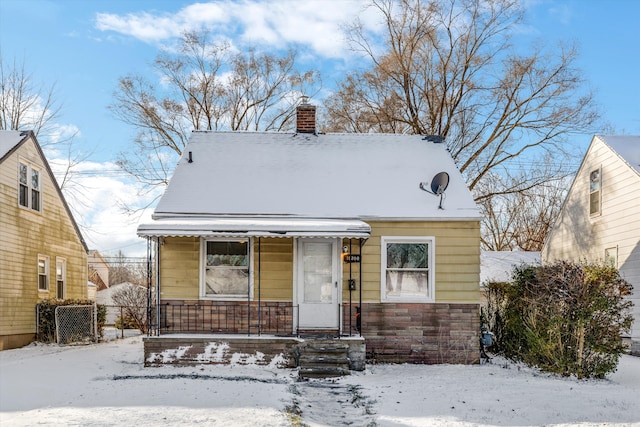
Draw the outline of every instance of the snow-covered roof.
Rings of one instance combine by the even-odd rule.
[[[598,135],[597,137],[616,152],[630,167],[640,174],[640,135],[608,135],[604,136]]]
[[[169,184],[154,212],[154,224],[163,219],[215,217],[271,218],[426,220],[433,219],[480,219],[480,214],[471,194],[444,143],[435,143],[420,135],[374,134],[304,134],[273,132],[193,132]],[[450,180],[442,202],[443,209],[439,209],[439,197],[426,193],[419,188],[420,181],[428,184],[436,174],[443,171],[448,172]]]
[[[21,131],[5,130],[0,131],[0,160],[19,143],[25,138]]]
[[[540,265],[541,261],[541,253],[532,251],[482,251],[480,258],[480,283],[485,284],[490,281],[503,282],[507,282],[511,280],[511,276],[514,267],[524,264],[529,265]]]

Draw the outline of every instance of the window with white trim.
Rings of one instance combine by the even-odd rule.
[[[252,290],[250,274],[250,241],[246,239],[228,240],[203,240],[202,245],[203,260],[202,265],[201,296],[213,298],[246,298],[252,294]]]
[[[28,162],[20,161],[19,163],[18,178],[18,195],[19,205],[40,212],[41,210],[41,170]]]
[[[617,247],[613,247],[609,248],[605,248],[605,258],[604,260],[606,264],[616,268],[618,267],[618,252]]]
[[[389,302],[428,302],[434,300],[434,237],[381,237],[381,300]]]
[[[49,291],[49,257],[42,255],[38,255],[38,291]]]
[[[601,210],[601,172],[600,168],[595,170],[591,171],[590,175],[589,190],[589,209],[590,215],[595,215],[600,214]]]
[[[66,292],[66,259],[57,257],[56,260],[56,299],[64,299]]]

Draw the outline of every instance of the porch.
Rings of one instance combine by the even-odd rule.
[[[159,311],[157,316],[151,316],[152,322],[150,330],[157,331],[156,335],[177,334],[245,334],[249,336],[271,335],[282,337],[297,337],[317,332],[321,335],[334,337],[347,336],[360,336],[359,307],[351,302],[340,304],[337,308],[337,316],[340,321],[341,329],[308,330],[299,328],[299,306],[287,301],[239,301],[233,302],[204,300],[192,302],[181,300],[163,300],[159,305]]]

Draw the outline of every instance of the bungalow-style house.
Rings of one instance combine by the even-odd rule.
[[[84,240],[33,132],[29,131],[0,131],[0,350],[20,347],[34,341],[36,331],[36,304],[43,299],[87,299],[87,248]]]
[[[209,346],[214,336],[229,344],[228,334],[242,334],[246,337],[283,336],[299,340],[334,337],[347,343],[354,339],[368,358],[380,361],[427,363],[473,363],[479,360],[479,295],[480,213],[442,138],[418,135],[318,133],[315,127],[315,107],[304,102],[297,109],[297,132],[193,132],[167,188],[149,222],[139,225],[138,234],[148,239],[156,264],[155,285],[157,309],[151,322],[153,337],[145,338],[145,356],[148,363],[170,346],[195,349],[198,336]],[[265,353],[267,339],[256,345],[261,353]],[[184,334],[210,334],[206,337],[193,335],[189,343]],[[203,361],[202,347],[194,358]]]
[[[594,136],[566,197],[562,209],[551,230],[542,251],[543,262],[564,259],[578,261],[607,262],[618,268],[622,276],[634,286],[634,293],[631,298],[634,303],[634,321],[630,335],[633,352],[640,352],[640,136],[601,136]]]

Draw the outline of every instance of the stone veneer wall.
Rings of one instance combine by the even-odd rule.
[[[480,352],[479,344],[480,328],[479,304],[463,304],[443,303],[423,304],[401,303],[363,303],[361,318],[362,335],[366,340],[367,362],[414,363],[436,364],[441,363],[459,363],[470,364],[479,362]]]
[[[155,337],[143,337],[144,351],[144,365],[148,367],[166,364],[188,365],[209,364],[227,364],[231,363],[244,364],[270,365],[285,368],[293,368],[298,366],[301,348],[307,345],[310,340],[290,337],[229,336],[183,335],[167,335]],[[365,341],[361,338],[345,338],[338,341],[348,345],[348,353],[350,361],[350,370],[364,370],[365,364]]]

